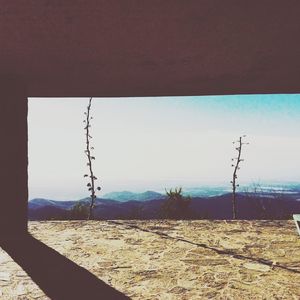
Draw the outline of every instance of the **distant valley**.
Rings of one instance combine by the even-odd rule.
[[[238,219],[285,219],[290,218],[292,214],[300,213],[300,186],[294,184],[284,188],[278,188],[274,187],[262,188],[254,192],[245,190],[239,193],[237,199]],[[153,191],[148,191],[141,193],[135,193],[128,191],[107,193],[101,198],[97,198],[93,216],[97,219],[157,219],[161,218],[161,208],[164,201],[166,201],[166,195]],[[223,187],[215,188],[207,187],[209,188],[202,188],[186,189],[184,195],[191,195],[191,202],[188,209],[188,213],[184,218],[191,219],[231,219],[232,215],[231,193]],[[59,201],[39,198],[28,201],[28,220],[48,220],[55,219],[59,220],[70,219],[70,213],[75,204],[81,203],[84,205],[88,205],[90,198],[78,200],[66,201]]]

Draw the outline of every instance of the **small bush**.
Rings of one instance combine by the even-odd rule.
[[[161,216],[162,218],[171,219],[185,219],[189,216],[188,215],[189,206],[191,202],[191,197],[186,197],[182,195],[182,188],[178,188],[180,189],[175,188],[175,190],[170,189],[170,191],[166,191],[167,198],[163,203],[161,207]]]
[[[88,205],[87,205],[83,203],[79,202],[75,204],[70,211],[70,219],[77,220],[86,220],[89,214],[89,209]]]

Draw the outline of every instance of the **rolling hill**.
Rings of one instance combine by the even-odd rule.
[[[94,213],[95,219],[159,219],[161,216],[160,211],[162,204],[165,200],[165,196],[155,192],[151,193],[147,192],[140,194],[133,194],[133,199],[129,197],[129,193],[124,193],[130,200],[126,201],[124,195],[120,195],[122,200],[120,201],[109,199],[97,198],[95,204]],[[283,219],[290,218],[292,214],[300,213],[300,193],[279,195],[264,194],[260,195],[249,193],[239,193],[237,199],[238,219]],[[187,216],[188,219],[232,219],[232,211],[231,194],[227,193],[219,196],[209,197],[192,197]],[[83,204],[88,205],[90,199],[86,198],[78,201],[59,201],[43,199],[34,199],[28,202],[28,217],[30,220],[65,219],[69,219],[71,210],[74,205],[79,202]],[[111,196],[116,199],[118,195],[112,193],[104,196]],[[138,201],[134,199],[143,199]]]

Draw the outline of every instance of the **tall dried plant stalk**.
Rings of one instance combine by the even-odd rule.
[[[92,136],[90,135],[91,121],[93,118],[91,115],[91,113],[92,97],[90,97],[86,112],[84,113],[85,115],[85,120],[83,121],[85,124],[84,130],[85,130],[86,143],[86,147],[85,151],[84,151],[87,157],[87,165],[89,169],[89,174],[84,174],[84,177],[86,177],[90,180],[87,184],[88,190],[92,194],[90,195],[91,199],[89,209],[87,217],[88,220],[93,219],[93,211],[95,204],[96,194],[95,189],[95,182],[97,178],[94,174],[93,167],[93,163],[92,163],[95,159],[95,155],[94,157],[91,153],[94,149],[95,148],[91,146],[91,141]],[[102,189],[98,186],[97,189],[99,191]]]
[[[233,219],[235,219],[237,218],[237,214],[236,195],[236,191],[238,186],[239,188],[239,184],[237,184],[237,180],[238,176],[237,174],[239,169],[240,169],[240,163],[245,160],[241,158],[242,150],[242,146],[250,143],[245,143],[241,140],[246,137],[246,135],[242,135],[244,136],[239,137],[238,141],[234,141],[233,144],[237,144],[237,147],[234,149],[238,151],[238,155],[236,158],[232,158],[232,159],[233,163],[235,161],[235,165],[234,163],[230,166],[234,167],[233,175],[232,180],[230,183],[232,184],[232,211]]]

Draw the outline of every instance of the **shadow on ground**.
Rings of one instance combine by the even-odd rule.
[[[248,261],[248,260],[253,262],[258,263],[272,267],[281,269],[295,273],[296,273],[300,274],[300,271],[277,263],[276,264],[272,261],[267,259],[244,255],[239,254],[232,250],[227,249],[221,249],[214,247],[206,245],[208,244],[200,243],[196,243],[192,241],[183,238],[177,237],[173,237],[163,232],[150,230],[142,227],[125,222],[115,221],[106,221],[113,224],[125,226],[130,228],[157,235],[162,237],[163,238],[169,239],[190,244],[195,246],[204,248],[215,252],[218,254],[230,256],[236,259],[244,260]]]
[[[130,299],[123,294],[102,281],[85,269],[79,266],[75,263],[51,248],[34,238],[29,234],[25,234],[17,238],[11,238],[0,241],[0,245],[24,270],[49,298],[57,300],[81,299],[104,299],[106,300],[111,299],[115,300],[122,299]]]

